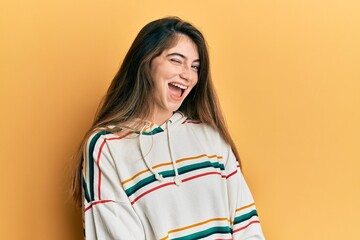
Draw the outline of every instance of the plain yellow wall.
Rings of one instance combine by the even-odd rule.
[[[99,1],[91,0],[63,1],[47,0],[1,0],[0,5],[0,134],[1,159],[0,176],[0,239],[81,239],[81,217],[71,206],[66,194],[71,157],[84,133],[91,123],[97,105],[118,68],[125,53],[140,28],[151,20],[170,15],[177,15],[192,22],[203,31],[209,43],[214,79],[228,123],[241,155],[245,174],[256,200],[264,231],[268,239],[277,240],[360,239],[360,146],[360,2],[356,0],[295,0],[193,1],[137,0],[131,1],[109,0]]]

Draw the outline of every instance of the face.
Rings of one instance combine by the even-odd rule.
[[[200,66],[199,56],[197,47],[193,41],[188,37],[184,35],[179,35],[175,45],[170,48],[165,50],[158,56],[151,61],[151,75],[154,86],[155,107],[152,120],[159,125],[161,124],[171,117],[174,111],[178,110],[184,100],[198,81],[198,70]]]

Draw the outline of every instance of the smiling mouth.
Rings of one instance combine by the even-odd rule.
[[[175,83],[173,82],[168,84],[169,86],[170,93],[176,97],[182,97],[182,96],[184,92],[188,87],[180,84],[179,83]]]

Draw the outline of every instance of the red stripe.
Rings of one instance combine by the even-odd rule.
[[[226,176],[222,176],[221,173],[217,172],[209,172],[205,173],[197,175],[187,178],[183,179],[182,182],[186,182],[193,179],[208,175],[210,175],[214,174],[219,175],[223,177],[224,177]]]
[[[203,122],[199,121],[194,121],[188,120],[184,120],[181,124],[189,123],[194,124],[200,124]]]
[[[100,201],[93,202],[86,208],[85,208],[84,212],[85,212],[91,208],[92,208],[93,205],[102,204],[102,203],[115,202],[111,200],[102,200]]]
[[[151,189],[141,194],[132,201],[131,204],[133,204],[139,200],[139,199],[148,194],[156,190],[167,186],[168,186],[176,184],[174,182],[170,182],[165,184],[164,184]],[[227,177],[220,174],[222,173],[216,172],[207,172],[209,173],[205,173],[197,175],[184,179],[182,179],[182,182],[186,182],[203,176],[210,175],[214,174],[219,175],[223,178]]]
[[[105,146],[106,140],[105,138],[104,140],[101,144],[98,154],[96,164],[97,162],[98,170],[98,199],[101,200],[100,188],[101,186],[101,170],[99,164],[102,151],[104,144]]]
[[[253,220],[255,221],[252,221],[246,225],[240,228],[233,231],[233,233],[235,233],[239,231],[243,230],[252,224],[256,223],[260,223],[261,222],[257,220]]]
[[[226,175],[226,179],[227,179],[237,173],[237,170],[236,170],[227,176]]]
[[[129,135],[132,134],[130,133],[132,132],[128,133],[123,136],[108,138],[104,138],[103,142],[101,144],[97,158],[97,161],[96,161],[98,168],[98,199],[101,200],[101,171],[100,166],[99,164],[102,151],[104,144],[105,146],[106,141],[117,140],[124,138]]]
[[[172,185],[176,184],[174,182],[170,182],[162,185],[160,185],[145,192],[140,195],[134,199],[131,203],[132,204],[133,204],[141,198],[147,194],[152,192],[158,189],[162,188],[166,186]]]

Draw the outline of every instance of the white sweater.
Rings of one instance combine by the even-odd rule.
[[[213,129],[205,124],[189,120],[181,112],[177,112],[162,126],[157,126],[153,124],[139,132],[135,132],[121,137],[117,135],[105,132],[97,132],[90,137],[86,149],[83,167],[84,219],[84,232],[87,240],[98,239],[102,240],[113,239],[134,240],[171,239],[177,240],[200,239],[264,239],[254,201],[229,145],[225,143],[218,133]]]

